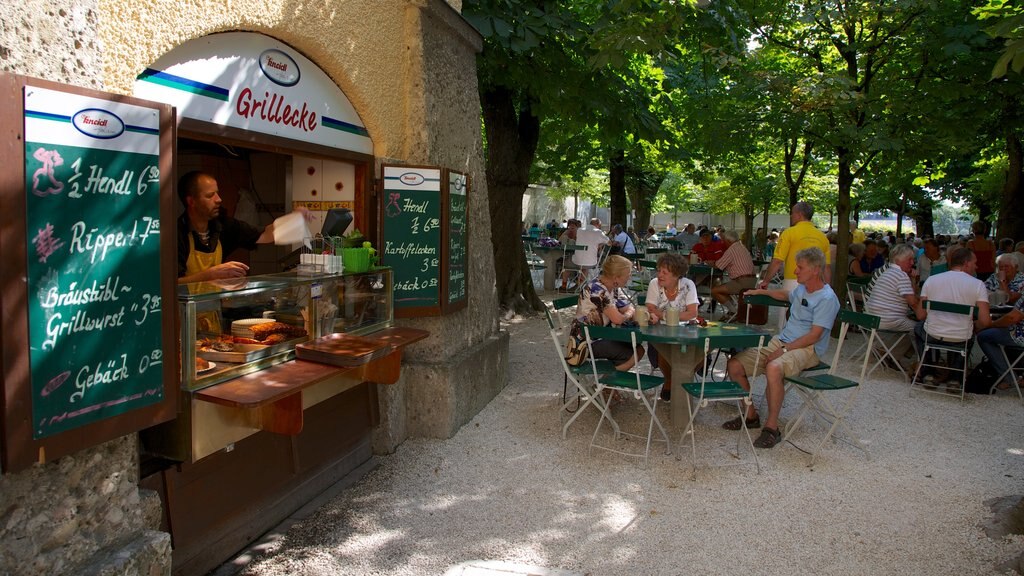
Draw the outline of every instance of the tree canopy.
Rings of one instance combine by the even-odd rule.
[[[613,222],[645,227],[652,212],[669,209],[743,213],[749,238],[757,215],[783,211],[795,200],[810,200],[839,232],[841,257],[845,255],[848,224],[860,211],[883,210],[913,218],[920,233],[929,234],[945,200],[964,202],[978,218],[996,223],[999,235],[1024,239],[1024,148],[1021,144],[1024,11],[1007,0],[937,3],[926,0],[727,0],[712,2],[465,0],[463,13],[485,36],[485,48],[479,59],[479,86],[483,110],[497,287],[504,307],[516,311],[540,305],[529,279],[518,235],[522,194],[530,181],[541,181],[610,206]]]

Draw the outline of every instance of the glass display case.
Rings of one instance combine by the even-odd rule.
[[[178,287],[181,334],[181,384],[185,390],[198,390],[293,359],[296,345],[329,334],[339,332],[361,334],[390,326],[393,322],[391,269],[376,268],[367,272],[317,275],[289,272],[222,281],[185,284]]]

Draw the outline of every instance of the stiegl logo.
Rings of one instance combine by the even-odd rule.
[[[111,139],[120,136],[125,130],[125,124],[117,115],[109,111],[93,108],[89,108],[80,111],[73,115],[71,120],[74,127],[81,133],[92,138],[103,139]]]
[[[301,73],[295,60],[283,51],[276,49],[268,49],[261,53],[259,59],[259,64],[261,69],[268,79],[277,84],[286,87],[290,87],[296,85],[299,81]]]

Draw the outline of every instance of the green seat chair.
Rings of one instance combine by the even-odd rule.
[[[594,370],[589,361],[579,366],[572,366],[567,363],[565,354],[569,328],[563,321],[560,312],[577,304],[577,296],[568,296],[552,300],[552,307],[545,310],[552,342],[563,369],[563,388],[560,415],[573,414],[562,426],[562,437],[566,438],[568,429],[584,411],[587,407],[592,405],[603,413],[603,399],[596,396],[594,383],[589,380]],[[616,367],[608,360],[598,360],[596,370],[601,373],[614,372]],[[568,393],[568,384],[571,380],[577,391],[571,398]],[[611,424],[618,433],[618,425],[611,419]]]
[[[758,356],[767,338],[763,335],[722,335],[704,338],[704,364],[700,380],[682,384],[682,388],[687,394],[687,405],[690,416],[682,436],[690,435],[692,456],[692,474],[695,479],[697,464],[695,430],[694,425],[699,411],[713,402],[735,402],[739,413],[741,425],[737,438],[736,454],[732,455],[737,461],[733,464],[740,464],[739,457],[742,441],[745,438],[750,449],[758,473],[760,473],[760,465],[750,432],[746,425],[746,412],[752,401],[750,392],[742,387],[738,382],[729,380],[717,381],[708,378],[712,371],[708,361],[712,349],[741,349],[756,348]],[[751,381],[757,377],[756,368],[754,374],[750,375]]]
[[[663,437],[656,441],[664,441],[666,445],[665,454],[671,454],[671,441],[656,412],[661,389],[665,382],[664,377],[642,374],[638,368],[637,346],[643,341],[642,335],[639,331],[624,328],[591,326],[587,325],[583,328],[586,335],[594,379],[597,383],[595,396],[602,398],[605,393],[620,393],[630,395],[645,407],[648,417],[646,436],[640,433],[631,433],[620,430],[615,433],[612,443],[599,443],[600,433],[605,421],[614,422],[608,414],[608,404],[601,402],[602,416],[599,420],[591,440],[590,453],[595,448],[612,452],[639,460],[643,467],[648,463],[655,426]],[[608,373],[602,373],[593,354],[593,342],[598,339],[630,343],[633,351],[634,368],[631,372],[615,371]],[[632,440],[640,440],[645,442],[643,450],[629,450],[627,446],[620,446],[620,435]]]
[[[868,334],[868,347],[872,345],[877,333],[880,320],[878,316],[841,308],[838,318],[841,324],[838,343],[833,356],[832,366],[827,373],[811,375],[803,374],[785,378],[787,392],[794,391],[801,397],[803,403],[783,430],[783,440],[792,442],[791,437],[797,432],[807,417],[821,418],[829,427],[815,448],[810,451],[810,466],[813,466],[824,445],[838,430],[842,430],[851,444],[862,450],[870,460],[870,455],[866,447],[847,424],[845,418],[855,401],[860,388],[860,383],[865,381],[871,354],[863,354],[858,379],[854,380],[840,376],[836,373],[841,361],[842,348],[853,326]],[[845,397],[837,407],[828,397],[844,393]]]

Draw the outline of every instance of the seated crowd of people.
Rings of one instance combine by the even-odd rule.
[[[1024,346],[1024,243],[1005,239],[996,244],[986,237],[984,226],[976,222],[973,238],[897,238],[890,236],[858,237],[851,247],[849,277],[871,276],[870,290],[863,304],[866,311],[881,318],[880,330],[905,336],[887,352],[910,374],[922,365],[918,377],[928,386],[960,387],[964,356],[949,353],[944,370],[938,358],[920,358],[927,342],[978,344],[999,375],[1008,371],[1004,348],[1012,359]],[[692,253],[702,262],[727,272],[730,281],[711,287],[710,295],[733,314],[737,294],[764,294],[790,303],[788,319],[759,353],[743,350],[728,359],[728,376],[749,390],[748,373],[766,374],[766,419],[751,405],[742,423],[738,418],[723,423],[725,429],[762,428],[755,446],[769,449],[781,440],[778,420],[784,394],[784,379],[818,364],[825,357],[830,334],[841,304],[831,284],[830,255],[816,245],[792,250],[795,281],[779,289],[769,289],[767,282],[757,283],[752,254],[733,230],[697,229],[689,225],[675,235],[682,239],[692,234]],[[606,257],[598,274],[581,287],[577,316],[583,323],[615,325],[631,322],[637,309],[626,288],[637,263],[618,254]],[[698,319],[698,283],[686,277],[691,257],[684,251],[671,251],[658,255],[655,276],[648,284],[644,308],[652,325],[664,321],[670,308],[682,323]],[[595,342],[594,357],[610,359],[620,371],[632,369],[634,352],[628,343]],[[976,318],[965,322],[962,316],[929,308],[929,300],[973,306]],[[634,240],[616,225],[611,235],[595,240],[618,248],[627,255]],[[640,346],[635,357],[644,356],[671,381],[672,368],[652,345],[645,350]],[[1012,374],[997,386],[1002,389],[1013,387]],[[670,390],[665,386],[660,399],[671,401]],[[600,232],[600,222],[592,222],[592,228]],[[774,260],[770,270],[784,266]],[[768,246],[775,232],[764,237]],[[1001,313],[993,320],[993,306]],[[578,224],[570,221],[570,231]]]

